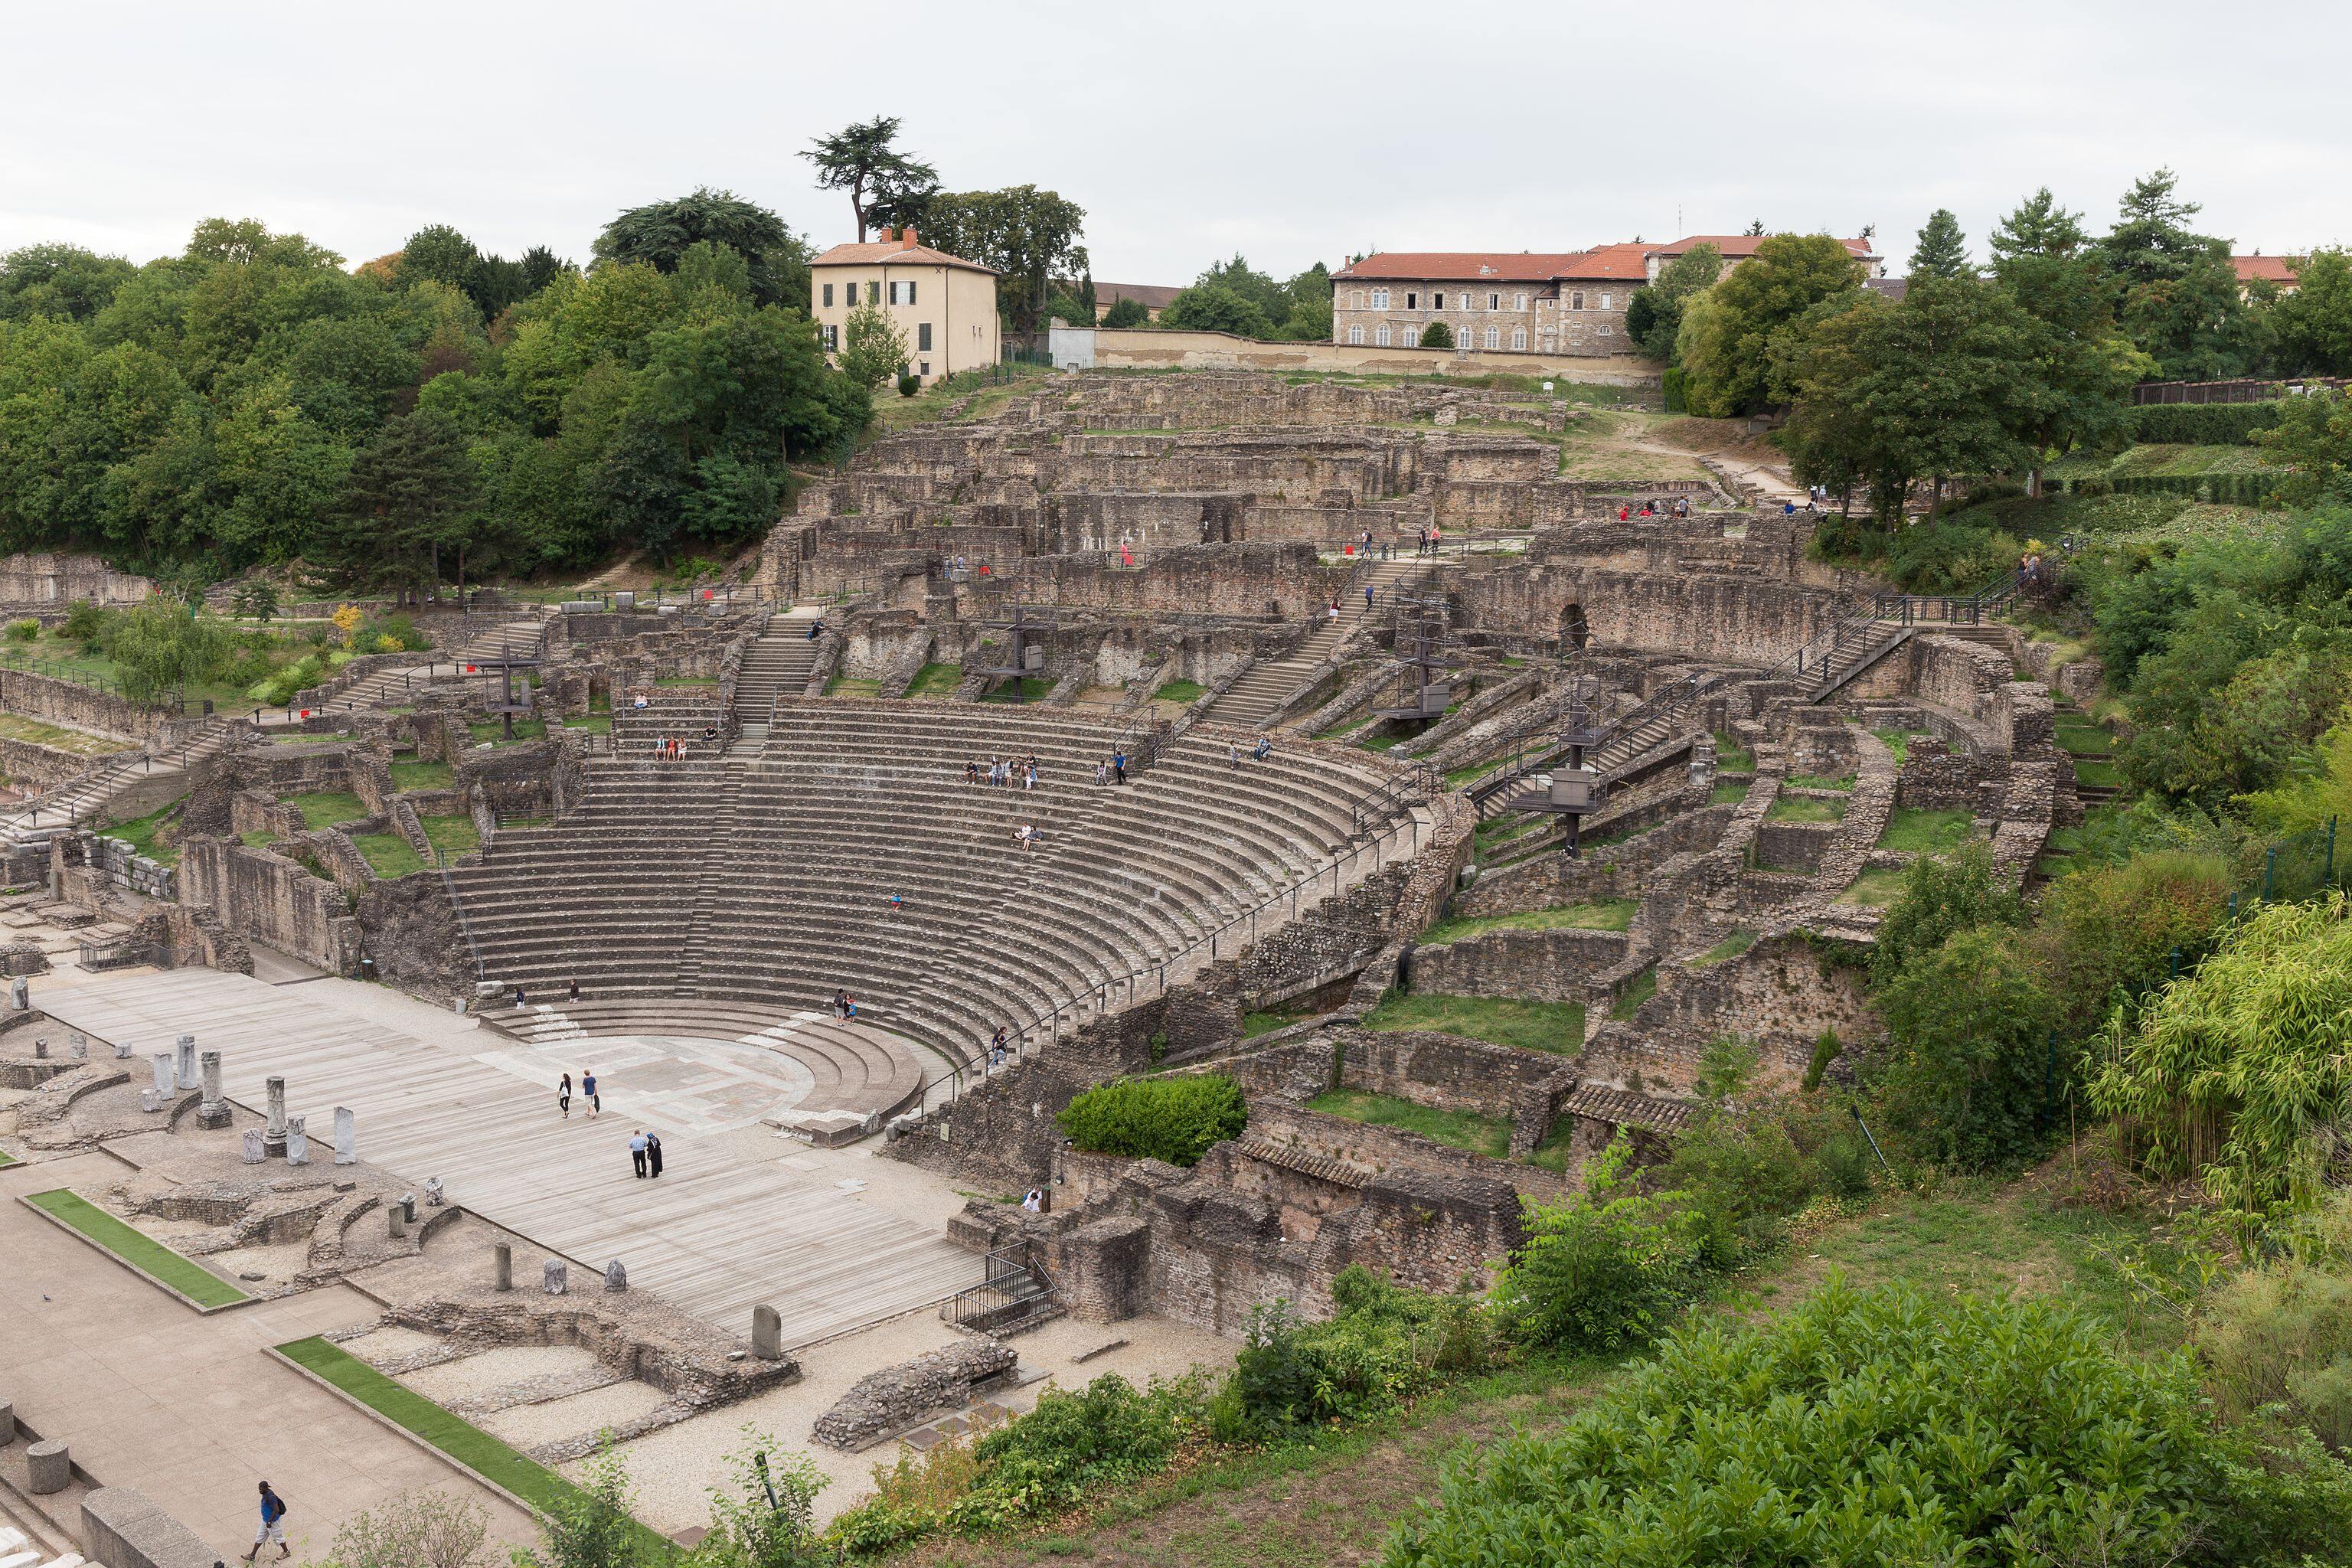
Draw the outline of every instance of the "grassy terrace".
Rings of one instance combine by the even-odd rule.
[[[1423,944],[1441,944],[1491,931],[1573,929],[1614,931],[1627,931],[1638,905],[1633,900],[1610,900],[1554,909],[1496,916],[1445,920],[1432,927],[1421,939]]]
[[[583,1498],[577,1489],[561,1477],[321,1338],[314,1337],[278,1345],[278,1353],[537,1510],[547,1511]],[[666,1561],[671,1552],[667,1542],[640,1525],[636,1555],[650,1552]]]
[[[1899,806],[1893,811],[1878,842],[1878,847],[1893,851],[1939,855],[1957,848],[1970,836],[1972,819],[1969,813],[1962,810],[1937,810]]]
[[[1401,1098],[1343,1089],[1327,1091],[1307,1102],[1309,1110],[1370,1124],[1392,1127],[1428,1137],[1433,1141],[1498,1159],[1507,1154],[1511,1131],[1509,1122],[1472,1113],[1434,1110]]]
[[[1437,994],[1391,994],[1362,1020],[1365,1027],[1381,1031],[1428,1030],[1456,1035],[1509,1047],[1570,1055],[1582,1047],[1584,1017],[1582,1005],[1573,1003],[1550,1003]]]
[[[1783,793],[1777,796],[1766,815],[1767,821],[1813,824],[1832,823],[1842,820],[1846,808],[1846,802],[1792,795]]]
[[[66,1225],[140,1271],[205,1308],[225,1307],[251,1299],[243,1289],[171,1249],[65,1188],[28,1195],[25,1202]]]

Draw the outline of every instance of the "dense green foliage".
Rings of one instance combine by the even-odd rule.
[[[1101,1086],[1078,1095],[1058,1115],[1061,1130],[1082,1149],[1123,1156],[1158,1159],[1181,1166],[1193,1165],[1213,1144],[1237,1136],[1246,1122],[1246,1106],[1238,1084],[1219,1076],[1186,1076],[1127,1080]]]
[[[1457,1458],[1437,1503],[1398,1532],[1386,1559],[1392,1568],[1479,1568],[1501,1563],[2297,1563],[2305,1552],[2332,1552],[2352,1521],[2352,1476],[2315,1450],[2271,1455],[2207,1424],[2194,1375],[2183,1361],[2145,1363],[2118,1352],[2105,1326],[2046,1300],[1932,1302],[1903,1288],[1863,1293],[1834,1280],[1810,1301],[1764,1328],[1741,1331],[1710,1321],[1681,1330],[1646,1363],[1557,1434],[1515,1436]]]
[[[2239,921],[2198,969],[2170,985],[2137,1016],[2119,1016],[2107,1029],[2103,1063],[2089,1087],[2090,1104],[2102,1115],[2118,1119],[2148,1166],[2177,1176],[2201,1173],[2210,1191],[2241,1224],[2254,1225],[2284,1212],[2311,1209],[2328,1186],[2352,1099],[2352,1055],[2346,1047],[2352,1026],[2352,921],[2341,893],[2320,901],[2266,905]]]
[[[142,570],[191,562],[215,577],[247,563],[312,560],[335,587],[404,590],[454,575],[583,563],[624,547],[668,552],[686,542],[738,543],[774,520],[792,457],[828,452],[870,417],[864,391],[827,368],[807,320],[781,300],[804,255],[773,216],[718,192],[691,197],[623,214],[597,243],[601,259],[589,276],[530,257],[511,271],[445,227],[421,231],[409,251],[348,273],[331,252],[256,223],[205,220],[184,253],[131,270],[47,248],[5,259],[7,316],[0,321],[0,549],[83,547]]]

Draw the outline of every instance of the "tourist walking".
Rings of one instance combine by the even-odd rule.
[[[289,1511],[287,1505],[274,1491],[269,1482],[265,1479],[258,1483],[260,1522],[252,1549],[248,1551],[246,1560],[250,1564],[264,1543],[274,1542],[280,1546],[281,1561],[290,1557],[290,1550],[286,1542],[281,1522]]]
[[[572,1094],[572,1081],[571,1074],[567,1071],[561,1075],[558,1094],[558,1103],[562,1118],[568,1120],[569,1109]]]
[[[590,1118],[593,1119],[601,1113],[601,1100],[598,1089],[596,1078],[592,1068],[583,1069],[581,1084],[581,1093],[588,1107]]]
[[[663,1173],[663,1153],[662,1145],[657,1134],[649,1131],[646,1135],[646,1155],[650,1178],[657,1179]]]

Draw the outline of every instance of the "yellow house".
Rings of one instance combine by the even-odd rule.
[[[992,366],[1002,357],[994,272],[987,268],[918,244],[916,229],[909,227],[878,242],[836,245],[812,260],[812,314],[828,352],[838,350],[849,311],[868,303],[880,305],[904,334],[908,347],[908,369],[927,384],[960,371]]]

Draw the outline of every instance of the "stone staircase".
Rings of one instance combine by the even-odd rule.
[[[1361,593],[1368,584],[1382,598],[1399,585],[1418,578],[1432,569],[1433,563],[1418,557],[1402,557],[1389,561],[1366,563],[1341,596],[1341,614],[1336,620],[1321,614],[1318,626],[1297,647],[1282,658],[1255,663],[1213,701],[1202,717],[1207,721],[1253,728],[1289,701],[1362,622],[1365,615],[1381,613],[1376,606],[1368,610]]]
[[[746,647],[735,686],[733,713],[739,736],[738,753],[752,755],[768,736],[771,715],[779,696],[788,700],[801,698],[815,664],[820,643],[806,634],[814,611],[798,611],[772,619],[770,631]]]

